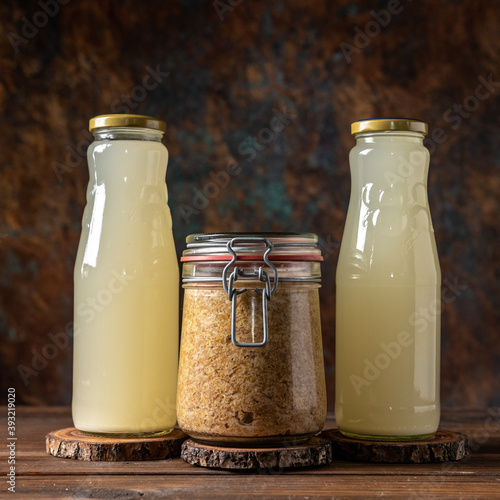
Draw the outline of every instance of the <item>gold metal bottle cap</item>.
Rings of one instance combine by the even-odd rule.
[[[357,121],[351,124],[351,134],[391,131],[408,131],[421,133],[427,135],[428,131],[428,127],[427,123],[418,120],[401,118],[384,118],[380,119],[370,119]]]
[[[108,127],[127,127],[146,128],[160,131],[165,134],[166,128],[166,123],[163,121],[153,117],[143,115],[129,114],[110,114],[106,115],[100,115],[91,119],[89,123],[89,129],[92,133],[93,129]]]

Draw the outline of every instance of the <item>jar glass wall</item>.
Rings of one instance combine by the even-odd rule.
[[[177,403],[178,423],[182,430],[197,440],[213,443],[235,443],[250,445],[303,441],[323,429],[326,413],[326,397],[319,304],[319,252],[314,241],[310,246],[277,245],[268,256],[272,259],[298,258],[303,260],[271,260],[279,275],[277,287],[266,305],[268,338],[265,345],[256,346],[264,340],[263,296],[267,284],[255,278],[260,266],[275,277],[274,271],[262,262],[263,246],[258,243],[235,248],[238,257],[231,269],[238,268],[241,275],[233,284],[237,294],[234,325],[236,342],[245,346],[236,345],[233,341],[233,306],[221,280],[222,271],[228,264],[229,252],[209,252],[195,257],[199,261],[184,260],[184,302]],[[193,257],[188,249],[183,258]],[[278,242],[278,236],[266,238]],[[212,261],[213,256],[222,260]]]

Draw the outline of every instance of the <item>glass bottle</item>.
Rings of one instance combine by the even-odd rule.
[[[177,402],[177,415],[180,428],[191,437],[203,442],[249,446],[266,444],[302,442],[322,429],[326,415],[326,397],[319,304],[320,271],[321,253],[317,246],[317,236],[312,234],[268,233],[191,234],[187,239],[187,249],[182,256],[184,299]]]
[[[179,275],[165,181],[168,153],[161,141],[166,123],[151,117],[136,115],[104,115],[90,119],[90,129],[95,139],[87,153],[90,176],[80,242],[74,270],[74,315],[75,321],[73,395],[72,411],[75,428],[87,432],[129,436],[167,433],[174,427],[178,348],[178,297]]]
[[[339,428],[345,435],[373,439],[406,439],[425,438],[437,431],[440,415],[439,387],[440,353],[440,270],[427,195],[429,152],[422,144],[428,126],[420,121],[404,119],[359,120],[351,125],[357,143],[350,153],[352,184],[350,200],[337,268],[336,331],[336,417]]]

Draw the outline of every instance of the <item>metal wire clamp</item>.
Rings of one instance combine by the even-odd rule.
[[[261,347],[266,345],[268,341],[268,313],[267,304],[276,290],[278,285],[278,272],[276,268],[269,260],[269,255],[273,249],[273,243],[266,238],[256,237],[236,237],[227,242],[227,251],[232,255],[232,259],[225,267],[222,274],[222,281],[224,289],[232,303],[231,330],[231,338],[234,345],[238,347]],[[233,285],[236,280],[240,277],[254,277],[265,284],[264,289],[255,289],[255,292],[262,295],[263,335],[263,340],[260,342],[252,342],[246,343],[237,341],[236,336],[236,322],[237,296],[247,291],[246,287],[238,290]],[[264,263],[272,270],[273,276],[273,285],[271,289],[270,278],[263,265],[259,267],[258,271],[250,272],[246,272],[236,266],[228,278],[229,271],[233,265],[237,260],[237,253],[233,247],[237,244],[242,243],[263,243],[266,249],[263,255]]]

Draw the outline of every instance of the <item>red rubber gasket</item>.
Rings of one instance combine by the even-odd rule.
[[[286,255],[272,254],[268,257],[270,261],[306,261],[321,262],[324,260],[322,256],[318,255]],[[182,262],[189,262],[220,261],[230,261],[233,257],[230,255],[194,255],[192,256],[182,256],[180,260]],[[238,255],[237,260],[240,261],[263,261],[263,255]]]

